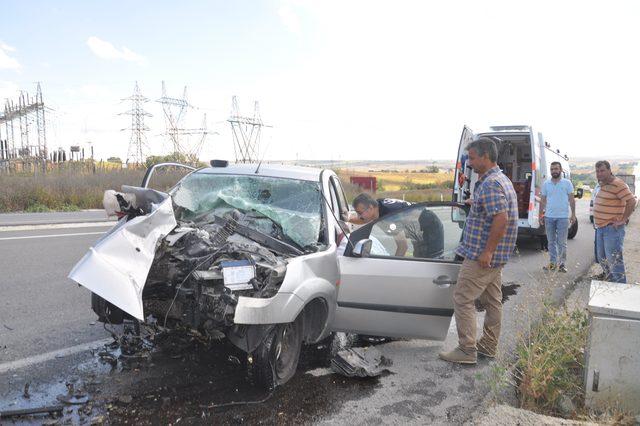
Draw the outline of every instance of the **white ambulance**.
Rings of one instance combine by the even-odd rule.
[[[561,163],[565,179],[570,179],[570,169],[568,156],[557,149],[552,148],[544,139],[542,133],[536,132],[528,125],[491,126],[488,131],[480,133],[474,133],[466,125],[463,129],[459,145],[456,167],[453,195],[453,201],[462,202],[473,197],[474,185],[478,178],[478,174],[473,171],[469,164],[467,147],[470,142],[482,136],[490,137],[496,142],[498,150],[497,164],[512,182],[516,191],[518,202],[518,234],[540,236],[542,241],[546,241],[544,230],[544,224],[539,221],[541,193],[542,186],[545,180],[550,179],[550,166],[552,162],[557,161]],[[569,239],[574,238],[578,230],[577,220],[569,229]],[[582,198],[582,189],[577,189],[576,198]]]

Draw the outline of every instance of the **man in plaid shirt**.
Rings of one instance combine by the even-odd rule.
[[[501,278],[502,270],[513,252],[517,236],[518,205],[516,193],[510,180],[497,166],[497,150],[495,142],[488,138],[480,138],[468,145],[469,161],[471,166],[480,176],[474,192],[470,212],[467,219],[461,243],[455,252],[464,258],[453,296],[455,317],[459,341],[458,347],[448,352],[440,352],[439,357],[447,361],[474,365],[477,361],[477,353],[491,358],[495,357],[501,324],[502,303]],[[486,310],[482,338],[476,343],[476,320],[475,301],[478,297]]]

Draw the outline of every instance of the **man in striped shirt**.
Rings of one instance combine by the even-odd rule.
[[[612,174],[610,164],[606,159],[595,163],[596,174],[600,187],[594,202],[594,222],[596,229],[596,241],[595,241],[597,257],[602,267],[606,281],[622,283],[626,283],[625,269],[623,259],[623,244],[625,233],[625,228],[629,218],[636,206],[637,201],[626,183]]]

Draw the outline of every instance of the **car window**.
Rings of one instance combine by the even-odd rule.
[[[291,179],[241,175],[222,175],[203,173],[194,173],[185,178],[172,194],[177,220],[183,222],[193,220],[209,214],[221,216],[235,212],[243,214],[243,224],[264,232],[273,229],[273,224],[282,229],[283,233],[297,244],[304,247],[317,243],[321,240],[322,215],[321,211],[322,203],[318,183]]]
[[[465,213],[460,207],[448,205],[432,206],[422,206],[418,205],[384,217],[372,226],[370,235],[371,239],[380,243],[389,256],[408,258],[429,259],[447,261],[452,261],[456,259],[455,250],[459,244],[462,232],[462,223],[457,218],[464,217]],[[372,249],[372,256],[379,257],[386,257],[376,253]]]

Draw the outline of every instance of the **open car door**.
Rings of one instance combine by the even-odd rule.
[[[464,126],[461,135],[456,163],[453,191],[453,201],[462,202],[471,196],[471,180],[473,175],[473,171],[468,161],[467,147],[473,140],[475,136],[472,130],[466,126]]]
[[[452,292],[462,263],[454,253],[459,244],[466,216],[462,205],[455,203],[420,203],[381,218],[364,226],[351,234],[350,239],[355,247],[349,244],[344,256],[339,256],[340,276],[336,313],[332,328],[336,331],[343,331],[380,336],[421,338],[442,340],[446,337],[453,312]]]

